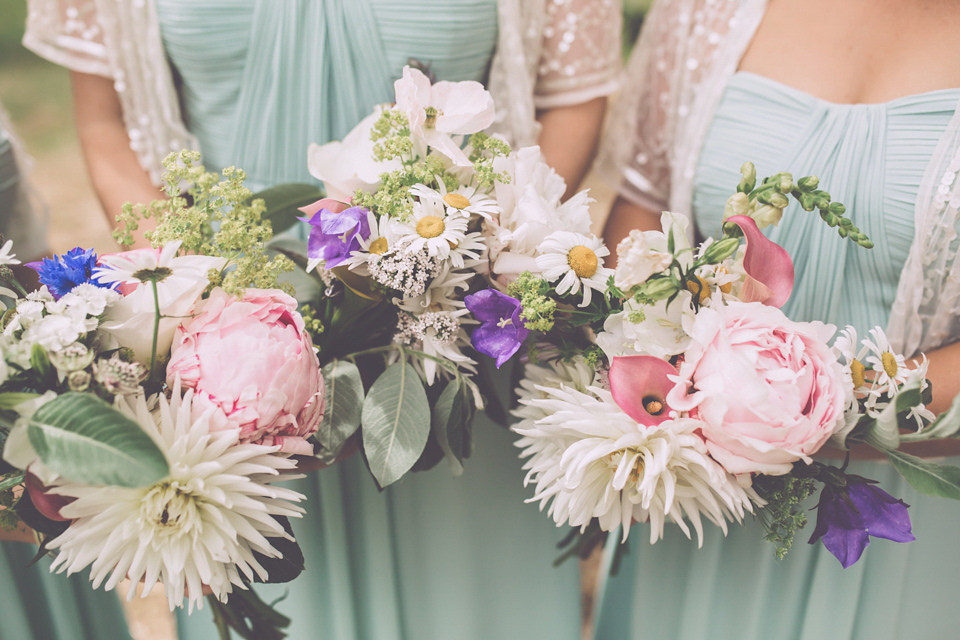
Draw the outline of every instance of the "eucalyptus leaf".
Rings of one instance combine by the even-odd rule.
[[[388,486],[404,475],[417,461],[425,447],[430,431],[430,409],[423,383],[413,366],[403,360],[390,366],[372,385],[363,403],[362,412],[362,431],[364,451],[371,471],[381,487]]]
[[[39,408],[28,422],[28,435],[30,442],[43,462],[52,470],[71,481],[86,484],[131,487],[147,486],[160,480],[168,474],[168,466],[164,454],[137,423],[92,394],[71,392],[62,395]]]
[[[471,400],[469,390],[456,377],[449,382],[435,404],[431,417],[431,426],[434,436],[446,459],[454,476],[463,474],[463,461],[468,444],[469,432],[468,433],[469,422],[472,418],[472,411],[469,405]]]
[[[960,500],[960,468],[950,465],[943,465],[898,451],[888,451],[887,456],[891,463],[913,488],[923,494]]]
[[[354,434],[361,424],[361,414],[364,396],[364,391],[359,369],[352,363],[342,360],[333,360],[321,369],[326,387],[326,410],[315,437],[324,448],[331,451],[339,452],[348,438]]]
[[[912,442],[949,437],[954,436],[960,431],[960,395],[957,395],[948,409],[940,414],[926,429],[918,432],[902,435],[901,438],[904,442]]]
[[[287,183],[268,188],[253,195],[252,199],[262,199],[266,206],[266,210],[262,217],[270,220],[273,233],[277,234],[290,228],[299,222],[297,218],[304,215],[298,208],[310,204],[324,197],[324,193],[320,186],[300,183]]]

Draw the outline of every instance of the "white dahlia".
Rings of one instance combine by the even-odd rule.
[[[209,432],[209,413],[194,422],[191,418],[192,389],[181,398],[177,387],[170,402],[162,395],[152,413],[142,395],[116,405],[136,422],[157,442],[169,462],[169,475],[153,485],[137,488],[60,483],[52,492],[77,499],[61,509],[62,516],[74,522],[47,546],[60,551],[50,569],[71,574],[90,566],[93,588],[114,589],[123,578],[130,578],[129,598],[133,597],[136,585],[143,580],[145,597],[158,581],[164,585],[170,607],[182,606],[186,595],[190,610],[202,607],[204,585],[223,602],[234,586],[246,588],[242,578],[267,577],[267,571],[255,560],[254,551],[269,557],[281,557],[269,538],[291,538],[273,516],[300,517],[304,510],[294,504],[305,497],[295,491],[270,485],[281,480],[280,471],[294,468],[294,461],[274,454],[279,447],[239,443],[239,429]]]
[[[596,517],[602,529],[609,532],[622,524],[624,540],[633,521],[649,521],[651,544],[663,536],[664,522],[674,521],[689,538],[690,532],[685,520],[690,519],[702,545],[702,514],[726,532],[726,519],[741,521],[746,511],[752,511],[751,494],[709,457],[705,444],[696,433],[700,421],[687,418],[674,419],[655,426],[643,426],[625,414],[615,403],[607,390],[591,386],[584,392],[565,385],[559,387],[539,385],[520,389],[524,419],[512,428],[523,437],[517,443],[527,461],[524,466],[528,471],[525,482],[537,485],[533,501],[549,507],[548,512],[559,526],[565,523],[584,529]]]

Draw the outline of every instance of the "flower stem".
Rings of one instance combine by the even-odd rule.
[[[155,382],[156,367],[157,359],[157,352],[159,332],[159,326],[161,318],[159,303],[158,286],[156,280],[151,281],[155,306],[155,313],[151,354],[149,378],[150,382]]]

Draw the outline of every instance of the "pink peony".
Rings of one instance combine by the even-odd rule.
[[[851,388],[845,371],[828,345],[835,327],[818,322],[800,323],[791,321],[777,308],[754,302],[700,309],[690,333],[692,340],[678,373],[678,383],[666,396],[671,409],[690,412],[703,422],[702,433],[711,455],[730,472],[735,474],[755,472],[776,475],[787,473],[798,458],[810,463],[809,456],[817,451],[843,423],[843,414]]]
[[[179,376],[183,386],[197,389],[192,409],[199,414],[214,408],[214,428],[241,428],[241,441],[280,446],[281,453],[312,454],[313,450],[306,438],[316,430],[323,416],[325,387],[311,340],[304,330],[303,318],[296,312],[296,300],[277,290],[248,289],[241,301],[218,288],[196,307],[196,315],[177,329],[167,370],[167,380],[170,385]]]

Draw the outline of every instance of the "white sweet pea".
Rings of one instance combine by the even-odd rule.
[[[442,81],[432,85],[425,74],[408,66],[403,69],[403,76],[395,82],[396,107],[407,115],[416,153],[423,157],[428,146],[452,161],[458,167],[470,167],[471,163],[460,147],[450,136],[477,133],[493,124],[495,113],[492,98],[480,83],[472,81],[454,82]]]
[[[668,304],[666,298],[651,305],[641,305],[632,300],[627,301],[622,312],[607,317],[603,331],[597,334],[596,342],[610,360],[619,355],[647,354],[665,359],[684,352],[690,343],[689,331],[696,317],[692,304],[692,295],[687,291],[680,291],[676,299]]]
[[[381,174],[401,168],[402,164],[399,160],[380,162],[374,160],[374,142],[371,138],[371,132],[374,124],[381,117],[385,106],[378,106],[371,115],[365,118],[340,141],[334,141],[323,145],[311,144],[308,149],[307,165],[311,175],[323,182],[327,197],[344,202],[350,202],[354,194],[359,189],[370,194],[379,187]]]
[[[673,257],[666,249],[666,238],[662,232],[633,230],[617,247],[618,262],[615,274],[615,285],[625,291],[635,286],[642,284],[652,275],[663,272],[671,264]]]
[[[188,314],[209,283],[207,275],[211,269],[223,269],[227,262],[225,258],[197,255],[175,256],[181,242],[170,242],[161,250],[137,250],[101,257],[101,263],[108,267],[95,274],[101,282],[114,282],[135,288],[108,307],[100,332],[120,345],[132,349],[137,361],[148,365],[151,358],[156,308],[152,282],[140,280],[157,271],[169,272],[156,284],[160,315],[164,316],[159,323],[157,354],[166,354],[171,346],[175,329]]]

